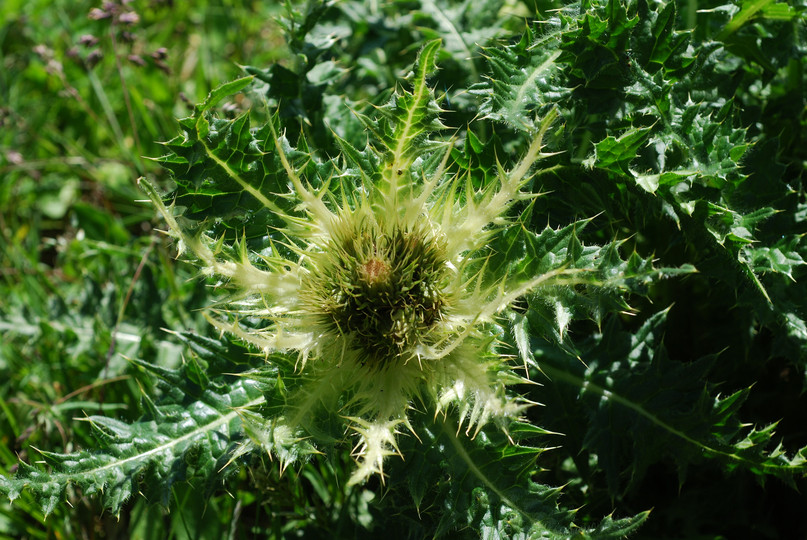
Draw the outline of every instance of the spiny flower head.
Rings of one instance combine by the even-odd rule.
[[[270,358],[291,353],[302,381],[294,391],[288,389],[283,413],[271,419],[274,427],[273,452],[283,457],[282,449],[312,432],[317,410],[336,411],[358,439],[354,448],[358,463],[352,483],[382,471],[385,457],[399,453],[397,439],[405,431],[415,432],[408,419],[411,407],[429,403],[435,414],[447,414],[452,407],[470,435],[492,419],[505,428],[529,404],[505,391],[507,385],[524,380],[512,372],[508,359],[495,354],[493,333],[486,329],[509,303],[544,284],[557,283],[569,277],[563,270],[516,280],[506,275],[487,275],[486,247],[491,237],[507,225],[504,215],[514,202],[528,197],[521,191],[541,153],[543,136],[554,120],[554,113],[543,119],[524,156],[510,171],[500,167],[495,181],[479,190],[472,189],[473,179],[450,172],[452,142],[429,141],[429,134],[444,129],[438,119],[440,110],[427,83],[440,42],[425,45],[413,72],[411,90],[398,90],[388,106],[377,109],[377,119],[361,118],[378,143],[366,151],[371,159],[358,160],[359,150],[340,138],[346,159],[357,167],[361,180],[356,186],[339,180],[304,178],[305,167],[294,166],[289,145],[273,118],[261,132],[265,137],[261,155],[272,155],[290,185],[291,210],[230,165],[234,153],[213,145],[208,121],[202,113],[196,120],[197,143],[215,166],[284,223],[282,239],[261,254],[249,253],[243,242],[231,250],[200,232],[193,233],[147,182],[144,187],[168,223],[171,232],[208,273],[224,277],[234,294],[208,318],[214,326],[262,350]],[[259,325],[244,325],[244,319],[264,321]]]
[[[327,329],[326,333],[335,343],[342,341],[361,364],[376,369],[383,369],[391,362],[408,362],[419,354],[419,346],[429,342],[428,337],[444,317],[450,284],[457,278],[450,270],[445,254],[445,243],[428,224],[406,225],[394,222],[390,225],[370,213],[363,218],[360,212],[345,215],[321,251],[313,252],[301,289],[301,298],[308,313],[318,313],[317,325]]]

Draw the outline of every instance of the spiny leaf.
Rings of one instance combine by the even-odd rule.
[[[643,129],[633,129],[617,137],[609,136],[595,144],[595,154],[592,158],[591,163],[595,163],[599,167],[619,173],[623,174],[629,172],[629,163],[635,159],[639,150],[646,142],[650,133],[650,128]]]
[[[559,33],[546,30],[539,37],[534,39],[532,30],[528,28],[519,42],[510,47],[490,47],[484,51],[491,71],[490,82],[476,85],[469,91],[484,98],[479,112],[486,117],[495,121],[502,121],[517,129],[529,132],[537,129],[536,117],[543,117],[547,110],[569,92],[563,87],[558,73],[559,67],[556,61],[561,54],[558,48]]]
[[[438,420],[434,422],[419,416],[421,440],[411,460],[395,465],[390,487],[394,488],[404,481],[414,497],[419,518],[419,536],[452,537],[462,530],[472,530],[482,534],[482,538],[519,537],[571,538],[573,512],[557,507],[561,490],[536,483],[529,478],[536,472],[536,461],[545,450],[520,445],[517,441],[541,435],[528,426],[526,430],[515,424],[510,434],[517,442],[516,446],[506,444],[501,433],[483,429],[472,441],[457,437],[455,425]],[[586,529],[574,528],[581,538],[588,538]],[[638,516],[630,522],[637,526],[645,517]],[[398,504],[399,511],[409,508],[402,499]],[[603,530],[612,528],[612,524],[604,524]]]
[[[574,272],[571,282],[555,287],[550,284],[529,302],[536,322],[531,329],[532,334],[550,336],[559,342],[563,341],[567,327],[575,319],[591,319],[599,324],[607,314],[617,311],[631,311],[624,293],[646,294],[650,284],[659,279],[695,272],[694,266],[688,265],[677,268],[654,268],[651,260],[632,253],[626,260],[620,253],[620,242],[612,242],[603,246],[584,246],[578,237],[591,220],[582,220],[559,229],[547,228],[537,234],[517,226],[510,227],[490,243],[496,254],[487,263],[498,272],[505,272],[513,279],[528,279],[532,276],[546,273],[559,266]]]
[[[747,389],[722,398],[714,398],[703,382],[717,358],[711,356],[685,365],[667,358],[660,335],[667,312],[661,312],[648,320],[633,336],[623,333],[612,323],[605,327],[603,334],[573,354],[563,354],[542,346],[532,350],[537,364],[554,384],[564,386],[558,394],[563,403],[548,403],[548,412],[559,406],[574,413],[585,426],[580,434],[582,449],[597,457],[598,465],[605,473],[611,493],[616,494],[640,481],[647,468],[663,457],[675,461],[682,483],[688,467],[700,463],[705,455],[720,461],[727,470],[742,469],[757,474],[762,481],[767,474],[790,482],[804,471],[807,447],[788,457],[780,446],[772,447],[774,426],[749,430],[739,419],[739,408],[748,395]],[[552,421],[551,415],[544,417],[554,429],[563,429]]]
[[[429,135],[444,128],[438,117],[441,110],[435,99],[433,90],[428,84],[428,79],[436,68],[436,58],[441,46],[440,40],[435,40],[423,45],[411,76],[411,89],[399,88],[388,103],[376,109],[384,121],[380,122],[361,115],[362,120],[388,153],[387,160],[389,169],[398,175],[398,171],[407,171],[419,153],[427,149],[431,146],[427,139]]]
[[[209,490],[224,478],[230,469],[225,467],[244,434],[238,409],[258,406],[264,402],[262,388],[254,382],[239,380],[217,392],[208,389],[197,401],[157,406],[160,417],[146,417],[136,423],[128,424],[110,418],[94,416],[87,418],[101,444],[99,449],[66,454],[42,452],[46,467],[23,464],[14,478],[3,479],[0,489],[13,500],[25,489],[35,493],[47,515],[60,502],[68,485],[76,485],[87,495],[100,495],[104,505],[116,514],[133,494],[141,493],[150,499],[167,505],[171,497],[171,487],[178,482],[200,482]]]

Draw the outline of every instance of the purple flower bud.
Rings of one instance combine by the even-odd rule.
[[[127,57],[127,59],[132,63],[142,67],[146,66],[146,62],[138,55],[132,54]]]
[[[152,58],[159,60],[165,59],[167,56],[167,50],[165,47],[161,47],[155,51],[151,54]]]
[[[99,41],[97,37],[91,34],[85,34],[80,36],[78,40],[79,44],[87,47],[91,47],[96,45]]]
[[[32,48],[33,52],[42,58],[48,58],[52,56],[52,52],[46,45],[40,44]]]
[[[139,15],[135,12],[125,12],[120,14],[118,18],[119,22],[126,24],[135,24],[140,21]]]
[[[111,13],[102,9],[98,8],[92,8],[88,14],[88,18],[92,20],[102,20],[111,17]]]

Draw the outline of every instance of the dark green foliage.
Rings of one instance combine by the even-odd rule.
[[[719,460],[729,470],[743,468],[757,474],[777,476],[792,484],[794,473],[803,469],[804,453],[790,458],[772,442],[773,425],[760,429],[742,426],[735,416],[750,392],[742,390],[724,397],[714,397],[714,391],[703,383],[718,357],[707,357],[685,365],[670,360],[659,336],[667,312],[661,312],[649,320],[633,334],[619,332],[612,323],[575,355],[563,354],[543,346],[533,352],[537,363],[548,379],[559,382],[557,392],[551,395],[560,401],[546,406],[571,411],[577,418],[581,454],[575,457],[576,463],[587,469],[588,456],[596,456],[598,466],[604,472],[610,492],[615,496],[641,483],[648,466],[660,458],[674,463],[683,484],[689,465],[699,463],[704,457]],[[551,429],[557,429],[556,420],[546,416],[541,423]]]

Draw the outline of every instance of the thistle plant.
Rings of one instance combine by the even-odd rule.
[[[63,453],[40,451],[41,461],[22,459],[14,476],[0,476],[0,490],[13,500],[31,493],[47,515],[76,487],[118,516],[135,495],[160,502],[212,538],[249,534],[363,537],[375,528],[396,537],[575,538],[627,536],[647,521],[648,536],[668,534],[678,519],[682,536],[717,535],[714,529],[688,530],[691,501],[713,495],[715,466],[730,473],[731,491],[746,493],[746,479],[803,483],[807,449],[797,447],[793,418],[778,446],[773,424],[753,428],[761,412],[790,372],[776,369],[776,381],[748,387],[760,377],[755,354],[767,365],[804,367],[806,336],[800,290],[803,212],[780,212],[780,204],[800,209],[797,174],[777,188],[751,169],[777,160],[754,148],[747,125],[765,126],[756,75],[727,48],[675,30],[676,5],[614,0],[566,3],[551,16],[490,18],[514,3],[486,0],[371,3],[312,1],[288,6],[282,25],[291,54],[286,62],[245,69],[247,76],[219,86],[180,125],[156,161],[169,173],[140,178],[146,208],[166,234],[149,238],[149,251],[168,271],[139,303],[153,316],[117,355],[122,376],[141,401],[138,418],[97,414],[85,418],[85,437]],[[192,299],[159,290],[178,270],[197,277],[182,284]],[[656,482],[660,476],[691,494],[670,505]],[[739,83],[748,86],[743,107],[755,122],[745,122],[732,94]],[[209,497],[203,514],[187,504],[202,489]],[[794,131],[769,127],[769,133],[791,133],[789,153],[800,147]],[[218,512],[221,528],[208,530],[206,518]],[[90,294],[80,296],[83,314],[95,305]],[[777,5],[777,17],[804,18]],[[736,20],[757,16],[743,6]],[[41,323],[55,336],[63,326]],[[91,246],[73,256],[84,261]]]
[[[287,142],[272,119],[268,122],[265,152],[277,157],[291,191],[282,195],[293,207],[289,212],[237,175],[231,177],[283,222],[271,235],[277,238],[264,253],[250,253],[243,244],[228,250],[221,240],[190,232],[147,182],[142,183],[182,247],[208,273],[224,278],[231,297],[208,318],[213,325],[257,348],[271,361],[273,353],[293,354],[296,369],[306,380],[276,419],[274,445],[281,447],[312,432],[308,427],[317,408],[335,411],[356,436],[355,451],[359,464],[350,481],[359,482],[382,470],[385,457],[400,453],[396,440],[404,431],[418,437],[407,416],[411,408],[429,407],[435,415],[452,413],[468,435],[474,435],[485,424],[494,420],[504,430],[530,404],[506,387],[528,381],[512,359],[497,352],[491,325],[513,301],[542,287],[571,286],[578,272],[560,262],[548,272],[527,276],[490,272],[490,238],[513,224],[506,212],[516,203],[536,196],[522,191],[543,156],[544,138],[558,116],[552,109],[541,119],[524,156],[509,170],[499,167],[490,183],[475,189],[472,177],[450,165],[455,140],[430,140],[432,133],[445,131],[438,118],[441,110],[428,83],[441,42],[433,40],[422,49],[408,89],[402,87],[387,105],[379,109],[380,122],[362,118],[381,143],[365,150],[373,165],[360,171],[354,184],[347,158],[333,168],[328,179],[310,179],[290,159]],[[264,321],[257,329],[240,323],[245,319]],[[340,140],[348,157],[357,153],[346,140]]]

